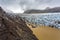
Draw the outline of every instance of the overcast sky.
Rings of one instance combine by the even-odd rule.
[[[1,6],[5,9],[7,9],[13,11],[15,13],[23,12],[24,10],[31,9],[43,9],[47,7],[60,7],[60,0],[0,0],[0,6]]]

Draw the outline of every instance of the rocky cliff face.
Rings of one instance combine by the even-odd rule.
[[[31,28],[28,28],[26,24],[19,16],[11,14],[8,14],[3,11],[1,7],[0,8],[0,40],[38,40],[30,29]]]

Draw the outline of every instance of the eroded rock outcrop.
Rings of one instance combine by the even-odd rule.
[[[0,40],[38,40],[30,29],[31,28],[28,28],[26,24],[19,16],[10,14],[5,13],[5,10],[4,12],[0,6]]]

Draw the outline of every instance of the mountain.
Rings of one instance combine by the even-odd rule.
[[[39,10],[33,9],[27,10],[23,13],[53,13],[60,12],[60,7],[56,7],[52,8],[47,7],[47,8],[43,10]]]
[[[30,29],[26,24],[25,21],[22,20],[21,17],[17,16],[18,15],[13,15],[13,13],[10,14],[5,12],[0,6],[0,40],[38,40]]]

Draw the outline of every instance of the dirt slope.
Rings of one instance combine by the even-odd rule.
[[[0,6],[0,40],[38,40],[35,36],[31,30],[21,18],[16,15],[12,14],[14,15],[10,14],[7,14]]]

